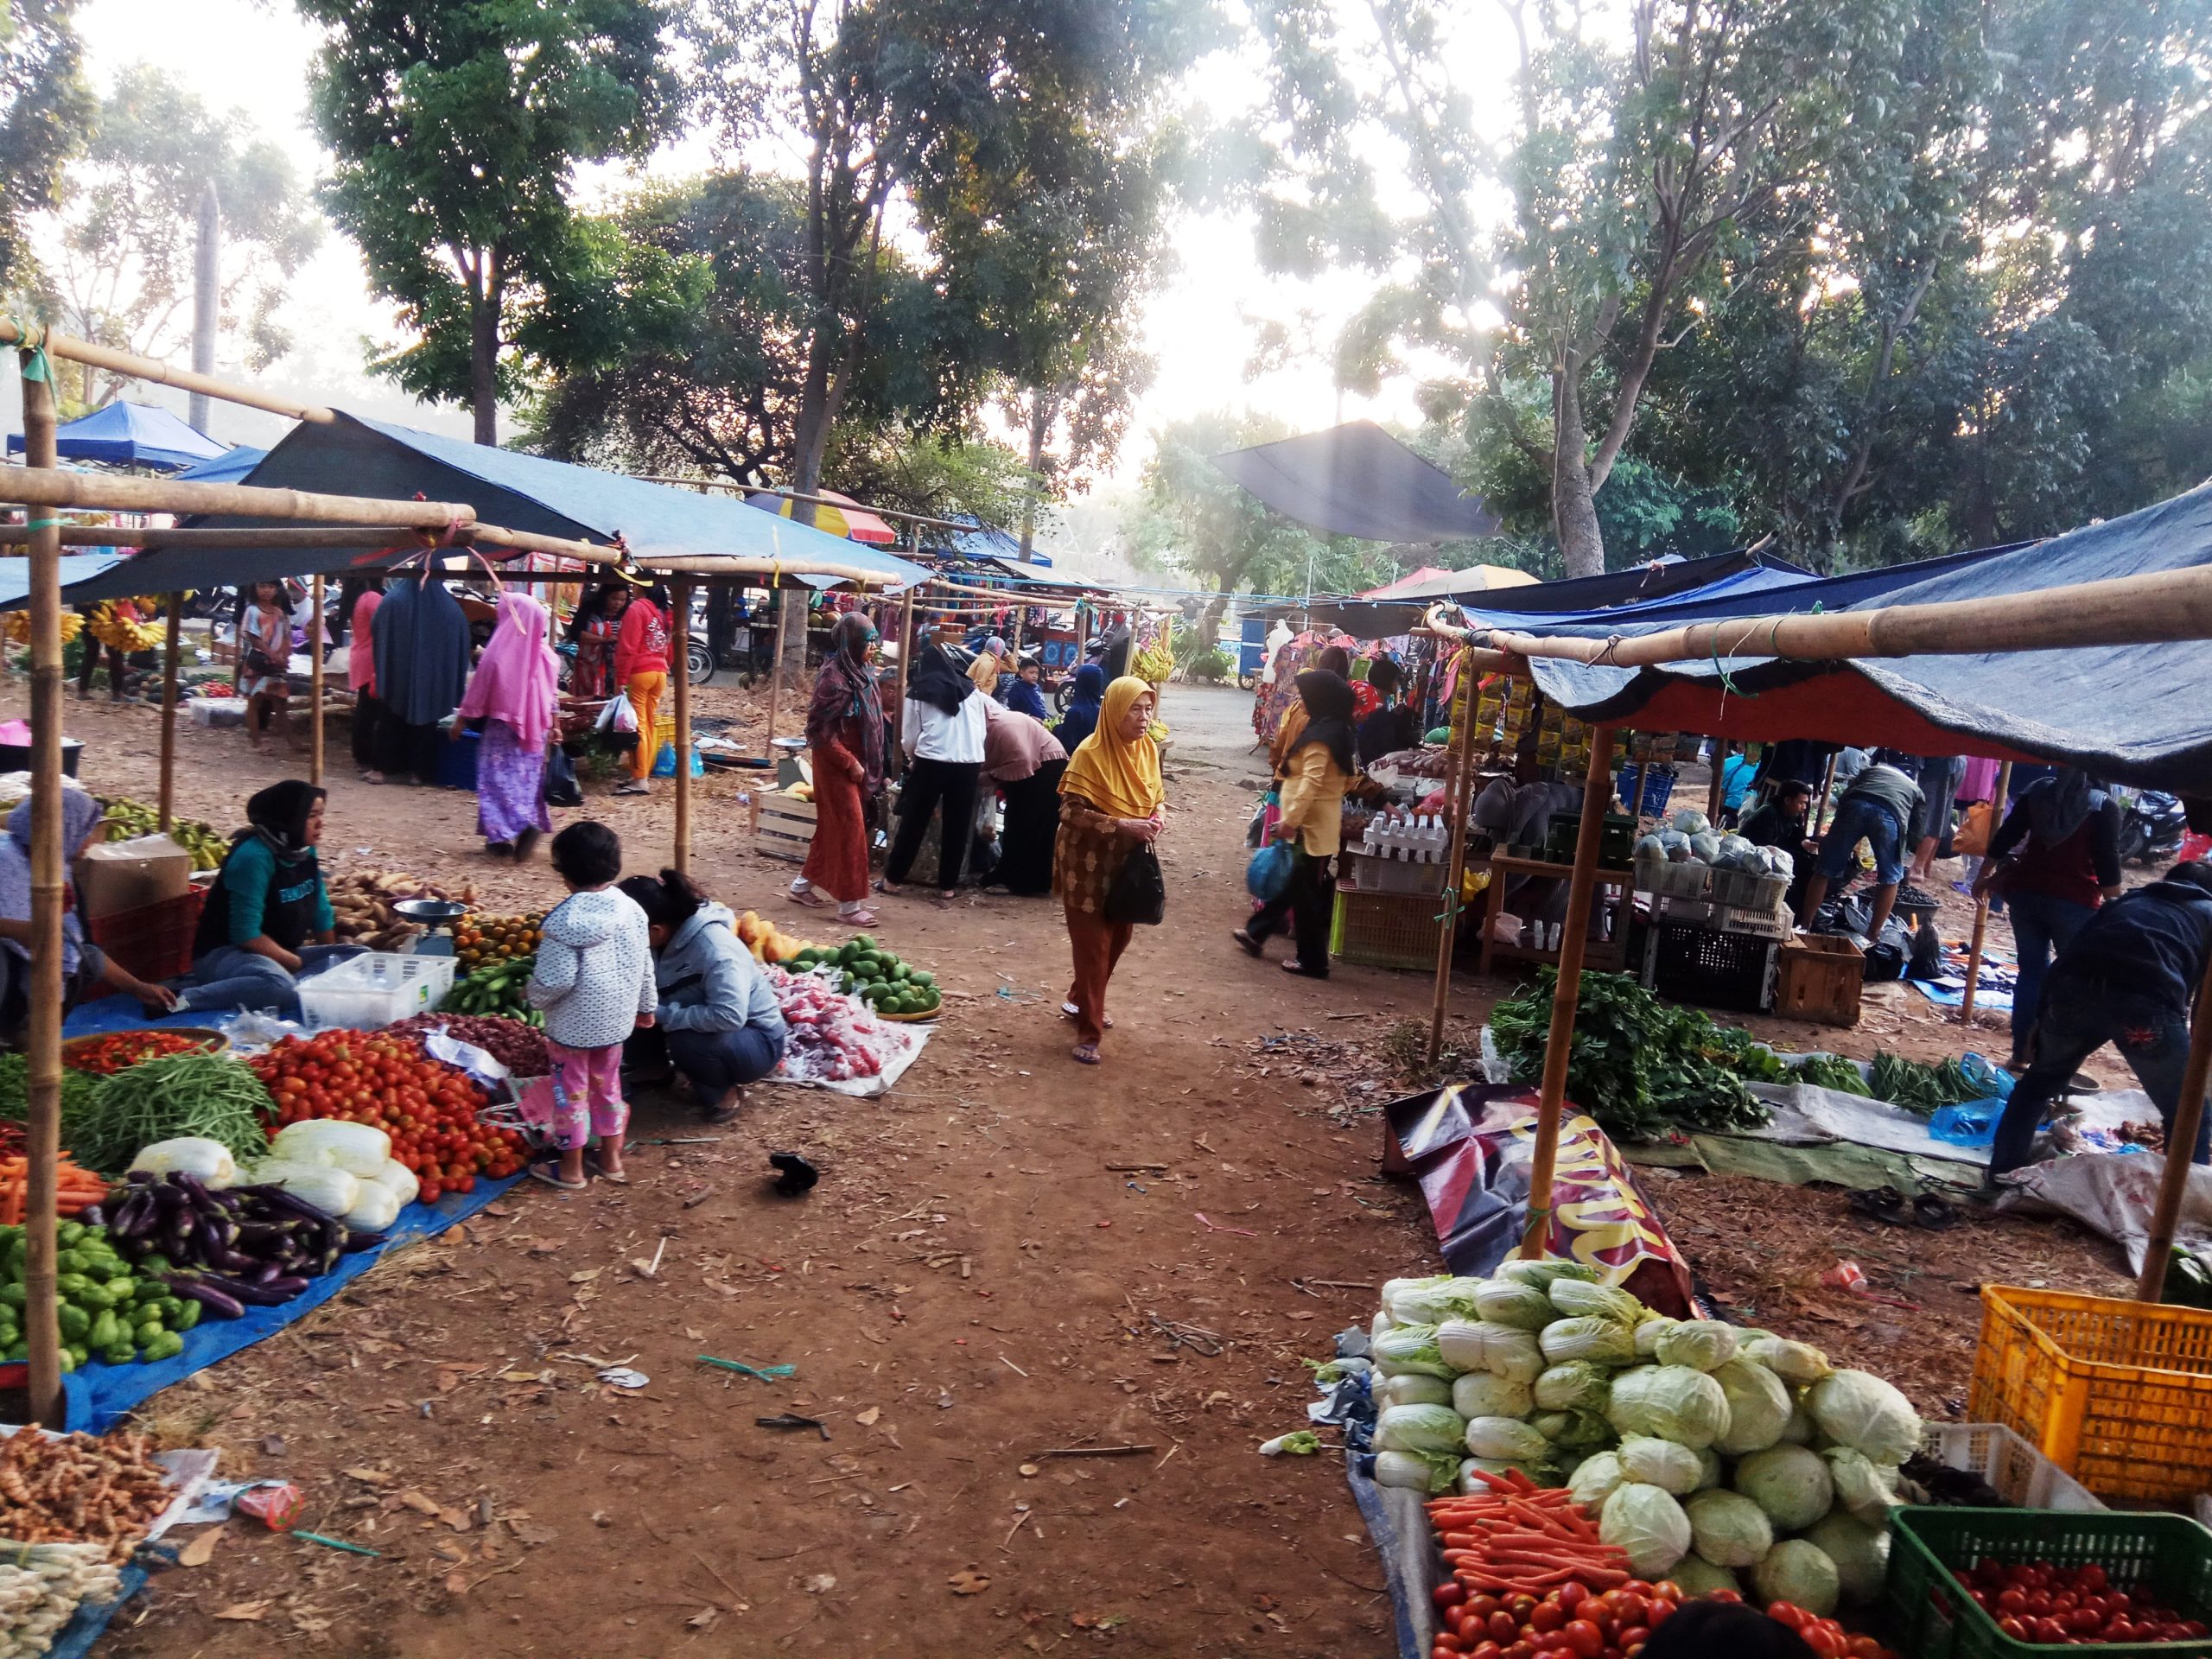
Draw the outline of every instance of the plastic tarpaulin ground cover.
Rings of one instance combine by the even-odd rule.
[[[1357,421],[1299,436],[1214,455],[1213,465],[1274,511],[1321,532],[1387,543],[1445,543],[1494,536],[1501,527],[1498,518],[1442,471],[1370,421]]]
[[[403,500],[418,498],[472,505],[482,521],[517,530],[607,544],[620,535],[637,559],[746,556],[789,562],[793,577],[826,563],[878,571],[884,585],[896,587],[927,579],[923,567],[726,499],[342,414],[327,423],[301,423],[241,481],[254,487],[275,487]],[[105,597],[246,583],[259,580],[387,566],[395,554],[356,549],[192,549],[149,550],[74,597]],[[269,524],[270,520],[204,514],[187,521],[199,527],[232,528]],[[412,546],[409,531],[393,531],[395,547]]]
[[[2101,779],[2196,796],[2212,794],[2212,649],[2202,641],[1817,663],[1744,656],[1636,669],[1535,658],[1531,671],[1543,692],[1580,718],[1751,739],[1807,737],[1884,744],[1921,753],[1962,753],[2081,765]],[[1827,610],[1900,607],[2028,594],[2092,581],[2179,571],[2212,563],[2212,486],[2142,511],[2029,546],[1866,575],[1901,581]],[[1643,634],[1708,617],[1660,610],[1596,625],[1545,625],[1541,630],[1589,638]],[[1821,597],[1818,582],[1783,590],[1784,606],[1751,595],[1727,601],[1721,616],[1808,608]]]

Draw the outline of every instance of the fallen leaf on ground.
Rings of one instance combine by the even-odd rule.
[[[206,1565],[212,1556],[225,1531],[223,1526],[218,1525],[195,1536],[180,1550],[177,1559],[180,1567],[195,1567]]]
[[[469,1587],[468,1577],[464,1571],[457,1569],[447,1575],[443,1586],[448,1593],[457,1596],[465,1594]]]
[[[979,1573],[971,1568],[966,1568],[950,1577],[948,1580],[956,1596],[969,1596],[980,1593],[988,1587],[991,1581],[988,1576]]]
[[[391,1484],[394,1478],[391,1473],[371,1468],[357,1467],[346,1469],[341,1471],[346,1478],[368,1484],[379,1485]]]
[[[720,1610],[709,1606],[693,1615],[686,1622],[692,1628],[702,1630],[710,1630],[719,1620]]]
[[[441,1505],[415,1489],[408,1489],[398,1495],[399,1502],[407,1508],[425,1515],[436,1516],[441,1513]]]
[[[213,1618],[220,1620],[250,1622],[261,1620],[266,1617],[271,1604],[266,1599],[233,1604],[213,1613]]]
[[[580,1284],[588,1282],[596,1279],[603,1270],[600,1268],[580,1270],[569,1276],[569,1282],[572,1284]]]

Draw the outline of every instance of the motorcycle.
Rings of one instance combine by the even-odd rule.
[[[2137,792],[2126,808],[2119,838],[2121,860],[2145,863],[2167,861],[2177,855],[2187,828],[2186,811],[2177,797],[2161,791],[2146,790]]]

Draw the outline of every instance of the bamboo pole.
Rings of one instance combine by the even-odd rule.
[[[206,527],[132,527],[65,524],[60,531],[63,546],[123,547],[146,550],[176,548],[232,550],[362,548],[406,550],[404,531],[390,525],[296,526]],[[620,563],[620,550],[594,543],[473,524],[458,531],[454,549],[493,547],[545,554],[599,565]],[[23,545],[29,533],[21,526],[0,526],[0,546]],[[503,574],[507,580],[527,580],[531,573]]]
[[[1986,888],[1977,895],[1974,921],[1959,1019],[1963,1026],[1972,1025],[1990,907],[1990,898]],[[2001,763],[1995,784],[1990,830],[1993,836],[2002,815],[2008,790],[2012,763],[2008,760]]]
[[[57,525],[32,515],[30,552],[32,791],[30,976],[26,1037],[28,1097],[25,1309],[30,1421],[59,1428],[64,1421],[57,1313],[56,1216],[60,1117],[64,882],[61,806],[62,655]],[[21,354],[21,385],[27,467],[19,475],[41,477],[58,465],[55,408],[49,362],[34,349]]]
[[[1465,865],[1465,830],[1472,782],[1476,693],[1473,671],[1463,666],[1460,677],[1466,704],[1454,742],[1449,817],[1451,839],[1446,884],[1442,896],[1441,931],[1438,945],[1427,1061],[1433,1067],[1438,1061],[1440,1052]]]
[[[2203,1113],[2208,1080],[2212,1078],[2212,963],[2209,963],[2192,1007],[2190,1047],[2174,1119],[2166,1140],[2164,1172],[2150,1229],[2137,1294],[2139,1301],[2157,1302],[2162,1299],[2164,1282]]]
[[[2202,639],[2212,635],[2212,568],[2196,567],[2062,586],[1989,598],[1825,613],[1775,614],[1688,625],[1642,636],[1597,639],[1490,630],[1489,644],[1516,653],[1624,667],[1744,658],[1821,660],[1922,655],[1966,655]]]
[[[310,684],[309,782],[319,787],[323,785],[325,768],[325,725],[323,710],[326,673],[323,617],[325,597],[325,576],[318,571],[311,577],[310,588],[312,618],[308,639],[311,659]]]
[[[1715,753],[1708,794],[1706,816],[1717,832],[1720,823],[1724,801],[1726,766],[1732,746],[1729,740],[1715,739]]]
[[[1605,816],[1611,798],[1611,776],[1613,730],[1603,725],[1593,728],[1586,785],[1545,1053],[1522,1255],[1534,1259],[1546,1254],[1558,1140]]]
[[[692,843],[692,788],[691,768],[692,735],[691,688],[687,650],[683,659],[675,669],[674,704],[675,734],[675,832],[674,868],[680,873],[689,874]],[[678,575],[671,585],[672,606],[681,622],[678,637],[688,644],[692,588],[690,579]]]
[[[329,423],[335,418],[333,410],[168,365],[160,361],[99,346],[73,337],[48,333],[41,336],[45,350],[51,355],[91,366],[311,423]],[[0,344],[23,343],[26,326],[0,316]],[[41,337],[35,325],[30,331],[34,338]]]
[[[107,474],[48,473],[13,467],[0,468],[0,499],[22,500],[32,506],[96,508],[181,513],[217,513],[324,523],[357,524],[437,531],[474,524],[474,508],[467,504],[380,499],[226,484],[198,483]]]
[[[772,658],[770,688],[763,752],[764,759],[772,762],[782,679],[785,621],[784,612],[789,591],[779,586],[772,589],[775,629],[775,644]]]
[[[1825,770],[1821,786],[1808,827],[1812,837],[1818,840],[1824,832],[1823,825],[1832,792],[1840,751],[1830,756]]]
[[[175,747],[175,721],[178,702],[182,615],[184,598],[182,590],[168,594],[166,608],[158,798],[158,829],[166,835],[174,823],[174,781]]]
[[[897,585],[892,575],[881,569],[827,560],[731,554],[640,557],[639,562],[652,571],[671,575],[759,575],[788,577],[809,575],[880,587]]]

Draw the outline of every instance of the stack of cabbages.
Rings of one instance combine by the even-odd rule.
[[[1660,1317],[1578,1262],[1509,1261],[1489,1280],[1445,1277],[1389,1281],[1371,1334],[1378,1482],[1433,1492],[1481,1489],[1474,1471],[1518,1469],[1544,1485],[1565,1485],[1645,1580],[1671,1579],[1690,1595],[1726,1588],[1828,1614],[1840,1599],[1872,1598],[1883,1584],[1899,1465],[1919,1448],[1923,1428],[1910,1402],[1891,1384],[1866,1372],[1833,1369],[1817,1349],[1754,1329]]]

